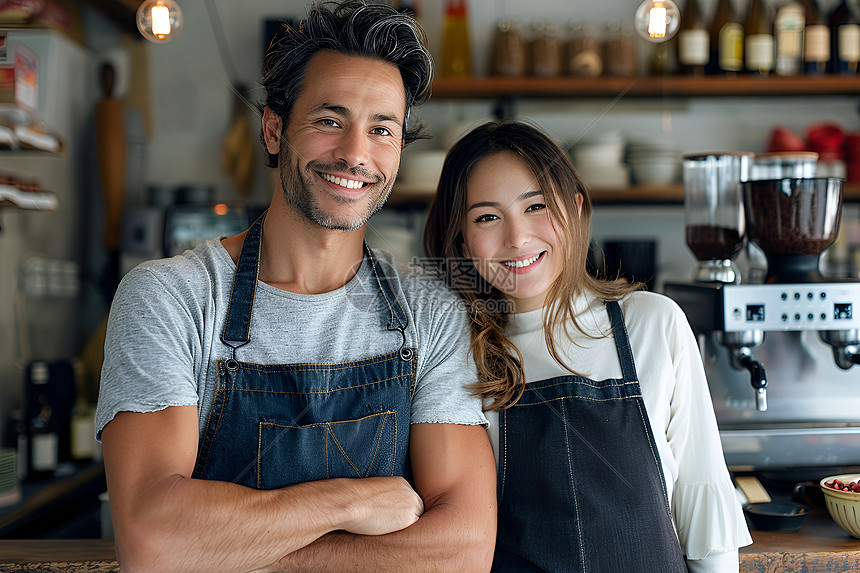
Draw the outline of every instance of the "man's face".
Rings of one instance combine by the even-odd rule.
[[[405,93],[399,70],[393,64],[361,57],[347,56],[330,51],[322,51],[313,56],[308,64],[302,90],[295,102],[279,150],[279,172],[286,203],[311,221],[327,228],[350,231],[363,226],[373,214],[383,206],[391,191],[398,168],[403,144],[403,128],[405,109]]]

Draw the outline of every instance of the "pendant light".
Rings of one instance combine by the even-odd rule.
[[[170,41],[180,32],[183,22],[182,12],[178,4],[173,0],[145,0],[138,8],[136,14],[136,23],[139,30],[146,39],[155,43],[164,43]]]
[[[634,27],[639,35],[648,41],[654,43],[659,43],[669,40],[677,33],[680,22],[680,12],[676,4],[671,0],[646,0],[637,8],[634,18]]]

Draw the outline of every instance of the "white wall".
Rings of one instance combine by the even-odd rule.
[[[230,55],[239,77],[228,79],[220,57],[204,0],[178,0],[185,14],[185,25],[178,37],[166,45],[146,44],[149,65],[151,129],[140,188],[150,185],[178,186],[188,183],[211,184],[220,199],[240,199],[230,182],[219,169],[221,143],[231,119],[233,100],[229,80],[255,86],[261,62],[263,18],[300,17],[305,13],[305,0],[212,0],[224,25]],[[825,120],[837,121],[846,129],[859,130],[858,97],[772,99],[732,98],[623,100],[607,109],[607,100],[522,101],[517,112],[539,123],[560,141],[567,142],[604,130],[621,129],[631,137],[658,135],[675,139],[684,151],[741,150],[762,151],[771,126],[779,123],[801,133],[809,123]],[[60,213],[0,212],[0,301],[0,410],[1,419],[6,405],[18,401],[22,357],[13,301],[17,288],[17,266],[28,251],[35,250],[53,257],[82,257],[85,215],[99,209],[81,185],[68,184],[83,167],[80,149],[67,157],[50,159],[3,155],[0,167],[38,172],[44,187],[62,191]],[[548,18],[562,25],[574,18],[602,27],[609,20],[631,21],[637,1],[575,2],[568,0],[471,0],[469,9],[475,73],[486,73],[490,41],[497,18],[509,18],[525,24]],[[684,277],[693,260],[684,247],[682,207],[626,207],[598,207],[595,219],[596,238],[658,236],[658,262],[668,275]],[[119,35],[105,20],[90,15],[87,22],[92,54],[63,38],[59,48],[78,64],[62,71],[64,87],[49,94],[56,106],[81,111],[57,122],[56,128],[76,133],[86,128],[97,84],[93,70],[100,54],[116,53]],[[31,329],[53,355],[73,354],[81,337],[69,336],[71,309],[56,310],[50,302],[39,310],[41,318],[32,321]],[[490,116],[492,101],[458,102],[434,100],[417,113],[437,135],[457,123]],[[423,0],[422,18],[434,55],[439,59],[443,0]],[[392,223],[419,231],[420,213],[388,213],[375,222],[380,231]],[[260,165],[252,200],[267,204],[271,193],[270,171],[262,167],[261,147],[257,148]],[[251,109],[247,113],[255,138],[259,125]],[[650,47],[639,43],[639,59],[647,61]],[[710,18],[715,1],[702,2],[705,13]],[[415,148],[440,146],[438,141],[416,143]],[[820,4],[829,9],[836,0],[828,0]],[[747,5],[735,0],[736,10]]]

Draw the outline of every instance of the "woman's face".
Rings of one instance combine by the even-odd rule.
[[[516,313],[539,309],[544,305],[547,292],[562,271],[564,259],[559,236],[534,175],[524,160],[513,152],[503,151],[490,156],[478,162],[467,182],[467,201],[463,232],[465,252],[483,278],[503,293],[512,302]]]

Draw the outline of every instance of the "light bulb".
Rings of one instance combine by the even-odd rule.
[[[669,40],[677,33],[680,22],[680,13],[676,4],[671,0],[646,0],[637,8],[634,18],[634,27],[639,35],[650,42],[657,43]]]
[[[183,22],[182,12],[178,4],[173,0],[146,0],[139,5],[136,14],[136,20],[137,26],[142,35],[148,40],[155,43],[164,43],[170,41],[180,32]]]

